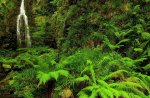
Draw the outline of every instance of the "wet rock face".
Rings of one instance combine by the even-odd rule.
[[[4,17],[1,18],[1,12],[0,15],[0,49],[16,49],[17,47],[17,39],[16,34],[17,16],[19,15],[21,3],[21,0],[14,0],[12,1],[8,1],[14,3],[14,7],[8,10],[4,16]],[[28,21],[30,34],[33,45],[34,45],[34,40],[37,44],[38,43],[35,39],[34,32],[38,32],[37,27],[39,27],[35,24],[37,24],[35,21],[36,17],[40,16],[44,16],[48,17],[50,14],[54,12],[55,8],[51,5],[50,6],[49,0],[25,0],[25,6],[26,14],[28,17]],[[45,45],[48,45],[50,47],[56,48],[56,42],[54,38],[54,41],[51,37],[47,36],[48,38],[45,39],[41,41],[37,40],[40,42]]]
[[[2,63],[0,61],[0,82],[6,75],[4,72],[4,68],[2,67]]]
[[[11,49],[16,50],[17,46],[17,39],[16,34],[12,33],[8,34],[6,35],[8,36],[1,36],[0,39],[0,49]]]
[[[5,16],[1,18],[3,18],[3,23],[0,30],[0,49],[16,49],[17,47],[16,29],[16,23],[17,17],[19,13],[20,10],[21,0],[13,0],[14,4],[14,7],[11,9],[10,9],[7,11]],[[33,26],[34,25],[33,22],[34,24],[33,19],[32,12],[31,8],[32,10],[32,5],[33,1],[36,1],[34,0],[25,0],[25,3],[26,13],[28,17],[29,22],[29,26]]]
[[[4,33],[1,35],[0,33],[0,48],[3,49],[11,49],[9,48],[14,49],[16,48],[16,43],[17,45],[16,40],[16,33],[15,35],[16,31],[16,21],[17,11],[18,13],[17,7],[14,7],[14,8],[10,10],[5,14],[7,14],[4,18],[3,16],[4,20],[4,21],[2,29],[1,28],[0,32]]]

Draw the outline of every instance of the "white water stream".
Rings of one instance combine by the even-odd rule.
[[[22,0],[20,8],[20,13],[17,18],[17,38],[19,47],[23,46],[22,45],[24,39],[25,46],[26,47],[31,47],[31,38],[29,33],[28,18],[26,15],[25,10],[24,4],[24,0]],[[22,30],[20,29],[24,29],[24,31]],[[24,34],[24,38],[23,37]],[[24,26],[26,27],[23,27]]]

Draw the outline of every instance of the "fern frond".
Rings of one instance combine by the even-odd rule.
[[[142,96],[144,96],[144,93],[142,91],[138,90],[138,88],[142,88],[142,86],[140,84],[131,82],[121,82],[119,83],[115,83],[109,84],[109,86],[116,89],[125,91],[129,92]]]
[[[106,35],[104,38],[104,41],[103,42],[112,50],[116,49],[121,47],[122,45],[117,44],[115,45],[111,44],[108,38],[107,37]]]
[[[147,58],[142,58],[134,60],[135,63],[144,62],[142,61],[147,60]]]
[[[97,91],[99,95],[103,98],[114,98],[114,94],[113,93],[110,89],[110,88],[101,87],[100,85],[100,87]]]
[[[136,65],[135,64],[134,60],[128,57],[125,57],[121,59],[122,62],[124,66],[132,67]]]
[[[116,88],[124,88],[128,87],[137,88],[141,88],[143,87],[139,84],[131,82],[120,82],[116,83],[112,83],[108,85],[111,87]]]
[[[84,91],[80,91],[77,95],[80,97],[78,98],[89,98],[89,97]]]
[[[67,77],[69,74],[69,72],[65,70],[58,70],[59,75]]]
[[[94,68],[91,64],[90,66],[90,70],[93,82],[96,83],[96,78],[94,70]]]
[[[126,42],[130,41],[130,39],[124,39],[120,41],[115,45],[119,45]]]
[[[150,69],[150,64],[148,64],[142,68],[146,69],[144,70],[146,70]]]
[[[120,97],[124,97],[124,98],[132,98],[129,96],[127,92],[124,91],[118,91],[118,95],[117,96],[118,96],[118,98]],[[119,95],[119,96],[118,95]]]
[[[133,73],[134,74],[138,77],[140,82],[139,82],[144,88],[145,89],[149,92],[147,93],[150,94],[150,83],[149,85],[150,81],[150,76],[145,75],[138,73],[137,74]]]
[[[97,79],[98,84],[103,87],[108,88],[109,88],[109,85],[104,81],[99,79],[98,81]]]
[[[44,84],[50,79],[50,75],[41,71],[39,71],[37,75],[37,79],[39,79],[39,83],[38,86],[42,84]]]
[[[126,70],[118,70],[114,72],[113,72],[110,74],[104,77],[103,80],[108,80],[114,77],[120,76],[120,75],[124,74],[128,74],[128,71]]]
[[[136,95],[133,93],[128,93],[129,98],[146,98],[146,96],[142,96]]]
[[[39,82],[38,86],[42,84],[44,84],[51,79],[55,79],[57,82],[57,80],[59,76],[63,76],[67,77],[69,75],[68,71],[64,70],[57,70],[59,71],[48,72],[50,73],[45,73],[41,71],[39,71],[37,75],[37,80],[38,78]]]
[[[143,90],[147,90],[148,93],[150,93],[150,90],[148,85],[146,85],[148,84],[144,82],[144,81],[137,77],[130,77],[126,79],[126,81],[131,82],[137,83],[141,85],[143,88]],[[142,92],[142,89],[141,90]]]
[[[97,91],[95,90],[93,90],[91,96],[90,94],[89,98],[96,98],[97,96]]]
[[[82,76],[84,77],[79,77],[74,80],[77,82],[81,82],[86,81],[90,81],[90,78],[86,75]]]
[[[59,74],[56,70],[56,72],[50,72],[48,73],[50,77],[50,79],[55,79],[57,82],[58,76],[59,78]]]

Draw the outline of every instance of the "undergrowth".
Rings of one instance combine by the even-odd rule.
[[[31,26],[31,35],[33,46],[33,48],[13,48],[13,50],[5,50],[11,46],[15,47],[9,40],[0,42],[1,46],[0,55],[0,95],[4,95],[8,93],[12,95],[16,98],[44,98],[42,97],[51,98],[150,98],[150,32],[150,0],[130,0],[132,1],[124,0],[79,0],[34,0],[31,6],[31,11],[34,15],[32,16],[35,28]],[[12,16],[6,14],[10,12],[17,6],[12,1],[6,0],[0,0],[0,27],[11,25],[13,25],[5,20]],[[0,35],[5,35],[5,31],[13,33],[16,31],[14,30],[10,31],[7,27],[0,30]],[[35,47],[40,46],[42,47]]]
[[[122,57],[121,55],[116,52],[104,52],[98,48],[92,48],[94,49],[88,48],[80,49],[75,52],[69,56],[64,56],[57,62],[58,55],[56,50],[45,48],[41,49],[33,48],[31,49],[18,49],[19,54],[14,57],[13,59],[9,58],[5,58],[1,59],[4,69],[7,69],[12,75],[8,74],[9,79],[3,82],[9,87],[9,91],[13,91],[13,93],[16,97],[33,98],[39,94],[35,92],[42,92],[44,87],[46,93],[47,89],[46,85],[51,85],[47,83],[55,82],[55,86],[52,88],[52,96],[55,96],[55,98],[62,96],[72,96],[82,98],[112,98],[116,97],[117,98],[123,97],[124,98],[147,98],[150,93],[150,86],[149,84],[150,78],[148,75],[140,73],[135,71],[138,65],[144,58],[134,60],[130,58],[126,57]],[[144,67],[144,68],[148,68],[148,65]]]

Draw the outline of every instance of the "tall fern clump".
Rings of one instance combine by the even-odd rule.
[[[10,80],[9,83],[10,91],[12,90],[13,91],[15,96],[17,97],[32,98],[33,98],[38,94],[43,87],[42,85],[46,85],[49,82],[55,80],[55,81],[59,81],[60,77],[68,77],[69,74],[68,71],[67,71],[62,68],[63,69],[59,69],[56,67],[57,63],[56,62],[57,52],[52,49],[51,49],[40,47],[36,48],[28,49],[19,49],[18,51],[19,55],[16,56],[15,59],[5,59],[7,60],[2,59],[1,62],[2,62],[6,65],[7,64],[12,64],[8,66],[11,66],[11,74],[14,74],[10,76],[11,75],[6,76],[9,78],[5,82],[9,80]],[[50,89],[49,88],[45,88],[45,90],[46,92],[46,89]],[[37,91],[38,93],[36,93]]]
[[[59,68],[64,68],[69,71],[72,76],[69,80],[67,80],[69,84],[75,92],[79,98],[95,98],[99,97],[106,98],[112,98],[117,97],[117,98],[121,97],[126,98],[146,98],[149,94],[149,86],[146,81],[150,81],[145,79],[150,76],[148,76],[134,72],[134,68],[137,64],[137,61],[127,57],[123,57],[117,53],[115,52],[103,53],[99,48],[96,48],[92,49],[83,49],[79,50],[72,55],[68,57],[64,58],[60,61]]]
[[[77,1],[79,0],[68,1],[70,0],[63,1],[65,0],[54,0],[53,4],[55,4],[58,8],[53,15],[52,20],[57,20],[51,26],[59,35],[57,44],[61,46],[61,41],[62,43],[61,52],[65,53],[68,52],[69,57],[63,58],[60,62],[59,67],[67,69],[71,74],[72,72],[74,77],[71,77],[70,81],[74,83],[73,78],[77,78],[80,76],[79,80],[84,82],[85,86],[92,85],[88,82],[91,77],[96,85],[100,85],[95,81],[99,80],[92,78],[93,72],[90,68],[94,68],[95,76],[99,79],[106,83],[105,84],[109,85],[110,89],[114,89],[121,92],[107,96],[101,93],[100,94],[96,93],[95,96],[107,97],[121,97],[134,98],[139,97],[143,98],[149,94],[145,93],[148,92],[147,84],[143,78],[137,76],[138,72],[145,73],[142,71],[147,71],[147,74],[149,74],[149,29],[149,17],[148,19],[150,9],[149,7],[149,1],[144,0],[142,1],[133,1],[129,2],[125,0],[121,1],[118,0],[114,2],[113,0],[93,1],[85,0]],[[77,51],[78,49],[83,47],[92,48],[97,47],[103,52],[97,53],[101,56],[96,56],[91,59],[90,57],[91,53],[93,56],[95,55],[90,52],[94,50],[86,50],[80,51],[82,50]],[[89,89],[83,93],[85,94],[89,94]],[[93,65],[94,67],[88,66],[87,62]],[[125,88],[125,84],[126,85],[130,86],[130,88]],[[141,74],[144,77],[150,77],[145,75]],[[136,72],[133,75],[132,72]],[[91,95],[87,95],[88,98]],[[61,21],[56,19],[61,19]],[[130,85],[134,85],[133,87]],[[118,94],[122,94],[122,96]]]

